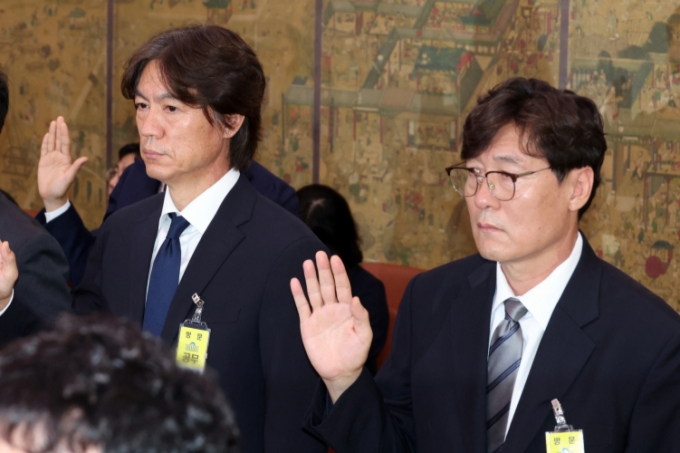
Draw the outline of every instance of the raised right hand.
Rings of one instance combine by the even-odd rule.
[[[327,255],[321,251],[316,254],[318,277],[313,262],[309,259],[302,264],[309,298],[309,304],[299,281],[295,278],[291,280],[291,290],[299,313],[302,338],[307,354],[314,368],[324,381],[334,403],[344,391],[356,381],[368,356],[372,338],[372,331],[370,326],[368,312],[361,304],[358,297],[352,297],[349,280],[341,259],[334,255],[329,262]]]
[[[18,270],[14,253],[10,249],[8,242],[4,242],[0,241],[0,310],[2,310],[6,307],[10,300],[14,286],[18,277]]]
[[[59,116],[57,120],[50,123],[49,131],[45,135],[42,142],[40,158],[38,168],[38,188],[47,212],[52,212],[67,203],[67,192],[81,167],[89,158],[81,157],[73,163],[70,153],[70,141],[68,128],[63,117]]]

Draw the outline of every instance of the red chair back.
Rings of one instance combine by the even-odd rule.
[[[415,268],[386,263],[362,263],[362,267],[382,281],[385,287],[390,319],[386,344],[376,360],[378,370],[389,355],[391,350],[393,328],[400,303],[408,283],[414,276],[424,271],[424,269]]]

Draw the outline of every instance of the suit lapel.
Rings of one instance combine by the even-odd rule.
[[[188,316],[194,306],[191,297],[194,293],[201,294],[226,259],[246,236],[237,227],[250,219],[256,198],[256,193],[242,174],[236,184],[226,197],[199,243],[180,282],[169,309],[161,336],[167,343],[173,343],[178,333],[178,327]]]
[[[461,426],[461,432],[466,452],[475,453],[486,453],[486,389],[487,361],[491,308],[495,287],[495,263],[487,262],[470,275],[469,280],[471,287],[469,292],[458,295],[453,303],[452,329],[453,351],[453,366],[456,400]]]
[[[583,332],[582,327],[591,322],[598,317],[598,304],[600,281],[600,263],[584,237],[582,254],[580,260],[551,317],[538,349],[505,442],[504,452],[509,453],[523,452],[538,433],[546,421],[546,417],[552,417],[551,400],[555,398],[561,399],[588,360],[595,346],[591,339]]]
[[[154,245],[158,230],[160,214],[162,210],[164,195],[159,193],[156,197],[156,202],[149,215],[139,219],[132,227],[133,234],[130,235],[130,244],[128,266],[129,297],[122,301],[126,306],[121,314],[142,325],[145,306],[148,277],[150,271]],[[147,278],[139,278],[145,275]]]

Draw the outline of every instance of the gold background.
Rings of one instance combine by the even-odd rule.
[[[558,85],[561,39],[568,39],[567,71],[569,88],[593,99],[604,116],[609,146],[603,171],[605,181],[581,226],[598,254],[653,290],[675,308],[680,309],[677,281],[680,271],[672,254],[680,236],[680,113],[676,101],[680,86],[680,16],[671,2],[634,0],[324,0],[323,31],[320,180],[347,196],[361,230],[365,259],[428,268],[475,252],[464,202],[449,187],[443,167],[456,162],[461,125],[479,95],[511,75],[537,77]],[[10,111],[0,141],[0,186],[14,195],[24,208],[41,208],[35,181],[40,141],[51,119],[63,114],[70,125],[74,154],[90,156],[70,195],[89,227],[97,227],[105,208],[106,126],[106,0],[1,0],[0,5],[0,65],[10,78]],[[135,48],[156,33],[175,26],[212,21],[239,32],[258,53],[269,81],[264,115],[265,137],[257,159],[296,188],[312,182],[312,118],[315,10],[314,0],[118,0],[114,2],[113,151],[136,138],[132,103],[121,97],[119,87],[123,64]],[[561,31],[561,2],[569,2],[569,29]]]

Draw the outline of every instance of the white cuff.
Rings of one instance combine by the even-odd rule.
[[[7,310],[11,304],[13,300],[14,292],[14,290],[12,290],[12,296],[11,294],[10,300],[6,307],[0,311],[0,316],[2,316]]]
[[[49,212],[45,212],[46,223],[48,223],[65,213],[69,208],[72,205],[68,199],[66,203],[61,207],[53,211]]]

